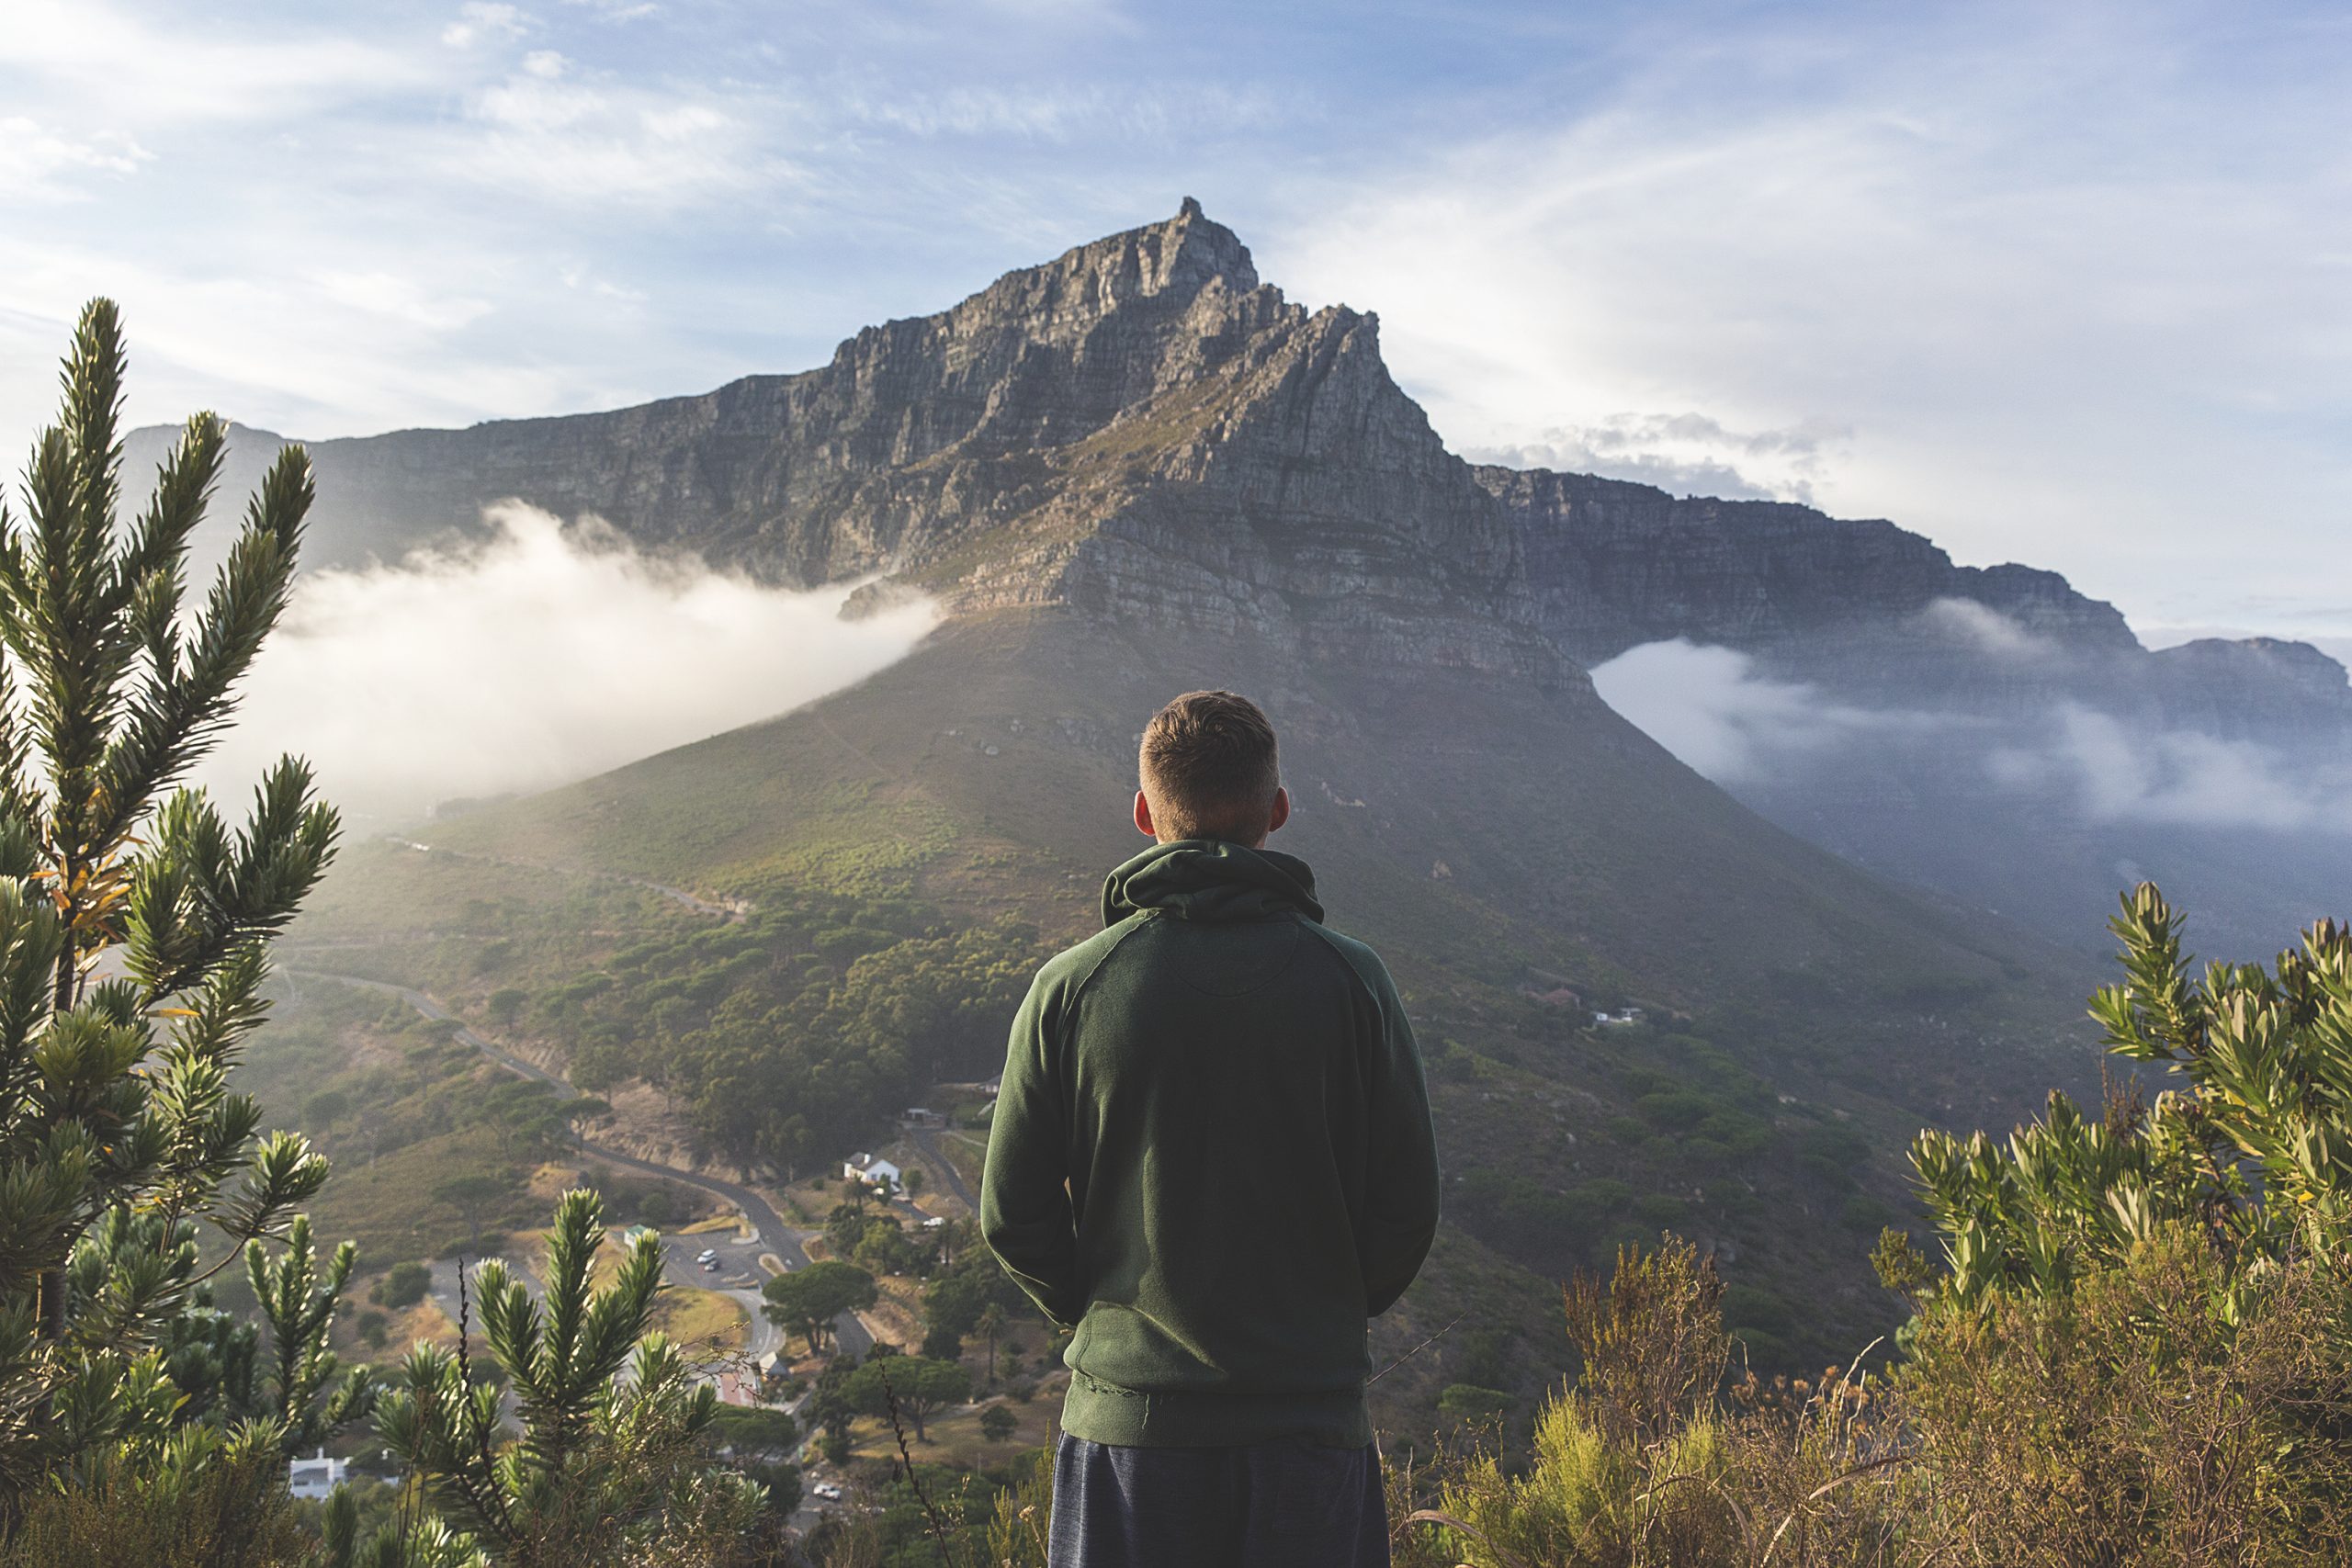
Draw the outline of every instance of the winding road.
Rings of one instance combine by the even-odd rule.
[[[654,1162],[594,1142],[574,1131],[574,1144],[585,1156],[703,1190],[734,1206],[754,1230],[748,1241],[711,1245],[749,1272],[754,1284],[717,1287],[744,1308],[749,1321],[747,1351],[754,1360],[783,1346],[784,1335],[763,1313],[756,1258],[763,1250],[776,1254],[790,1270],[808,1265],[799,1236],[756,1191],[737,1183]],[[330,982],[395,997],[425,1017],[456,1025],[453,1038],[513,1073],[572,1095],[576,1092],[566,1079],[515,1055],[472,1030],[430,994],[395,983],[308,969],[287,971],[293,977]],[[711,1289],[684,1250],[695,1238],[664,1239],[673,1283]],[[862,1359],[873,1343],[871,1334],[854,1314],[844,1313],[835,1321],[834,1333],[840,1351]],[[446,1292],[453,1314],[455,1303],[454,1267],[445,1275],[436,1263],[434,1281],[436,1297]]]
[[[695,911],[722,918],[730,922],[742,920],[754,907],[747,900],[733,898],[708,898],[673,886],[626,874],[551,865],[515,858],[436,847],[408,839],[385,834],[383,840],[399,848],[427,856],[438,855],[459,861],[512,867],[538,874],[564,875],[617,883],[645,889]]]
[[[979,1203],[962,1178],[956,1165],[940,1149],[935,1129],[927,1127],[910,1127],[909,1132],[911,1139],[950,1193],[962,1202],[975,1219],[979,1215]]]

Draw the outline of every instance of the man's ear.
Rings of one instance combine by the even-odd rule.
[[[1272,807],[1267,830],[1269,834],[1281,829],[1287,821],[1291,809],[1291,803],[1286,787],[1278,787]]]
[[[1157,836],[1147,797],[1139,789],[1134,797],[1133,818],[1135,825],[1141,833],[1156,840]]]

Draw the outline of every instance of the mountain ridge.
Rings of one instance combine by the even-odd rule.
[[[1087,457],[1117,456],[1123,435],[1159,418],[1196,426],[1186,458],[1200,465],[1222,412],[1198,394],[1204,372],[1227,372],[1250,339],[1268,332],[1300,339],[1317,376],[1362,367],[1375,381],[1346,413],[1396,417],[1395,437],[1504,507],[1525,546],[1556,548],[1563,518],[1598,514],[1616,526],[1616,548],[1656,552],[1661,536],[1675,531],[1706,556],[1704,532],[1754,549],[1809,551],[1817,581],[1749,561],[1730,572],[1766,626],[1670,593],[1635,604],[1649,615],[1611,618],[1606,580],[1585,547],[1579,571],[1538,559],[1522,568],[1536,593],[1585,596],[1572,610],[1542,615],[1571,659],[1589,666],[1642,641],[1676,636],[1749,646],[1810,630],[1804,612],[1859,587],[1867,604],[1964,597],[2015,618],[2029,630],[2112,651],[2139,646],[2119,610],[2075,591],[2062,575],[2019,563],[1961,567],[1928,538],[1883,519],[1840,520],[1795,502],[1679,498],[1638,482],[1548,469],[1475,466],[1449,452],[1379,361],[1377,314],[1336,304],[1310,311],[1261,281],[1248,246],[1188,196],[1174,217],[1072,247],[1049,263],[1012,270],[944,310],[860,329],[810,370],[743,376],[714,389],[604,412],[486,421],[459,429],[418,427],[311,444],[322,490],[310,559],[314,567],[388,558],[441,531],[475,529],[483,501],[519,497],[566,515],[593,510],[649,547],[690,547],[712,561],[802,585],[892,570],[924,572],[931,587],[971,589],[975,606],[1007,602],[1000,570],[993,588],[942,580],[939,541],[911,540],[876,497],[872,527],[834,490],[835,469],[926,467],[945,457],[1005,458],[1100,443]],[[804,414],[822,427],[790,480],[744,460],[747,438],[777,434]],[[936,353],[945,368],[929,413],[875,420],[881,393],[908,390],[899,360]],[[639,443],[706,437],[715,451],[570,468],[600,437]],[[2293,643],[2302,683],[2333,690],[2314,671],[2343,670],[2324,652]],[[957,501],[972,521],[1019,494],[1017,480]],[[1101,329],[1142,309],[1141,335],[1182,329],[1139,355],[1136,333]],[[796,516],[811,492],[846,515],[815,530]],[[530,437],[566,434],[552,462],[528,458]],[[1043,407],[1023,407],[1023,386],[1050,378],[1056,393]],[[233,434],[265,454],[287,438],[242,425]],[[134,432],[137,456],[160,451],[168,429]],[[1498,566],[1513,547],[1478,538],[1482,561]],[[1039,348],[1067,356],[1042,364]]]
[[[2185,903],[2217,909],[2233,945],[2277,942],[2325,890],[2266,839],[2259,874],[2238,874],[2239,829],[2096,821],[2098,781],[2081,780],[2071,714],[2088,710],[2165,748],[2176,731],[2286,757],[2319,741],[2352,762],[2352,687],[2316,649],[2259,641],[2147,651],[2115,608],[2031,566],[1961,567],[1930,540],[1884,521],[1843,522],[1794,503],[1700,500],[1591,476],[1474,467],[1451,451],[1384,363],[1376,315],[1338,304],[1309,310],[1260,278],[1247,245],[1188,197],[1176,214],[1008,273],[945,310],[861,329],[819,367],[620,410],[318,443],[312,565],[354,565],[480,526],[484,505],[515,497],[570,518],[594,513],[649,550],[689,550],[716,565],[797,586],[874,577],[933,596],[948,618],[1049,606],[1193,638],[1250,637],[1299,660],[1476,670],[1531,682],[1566,702],[1594,702],[1587,668],[1656,641],[1724,646],[1801,701],[1836,704],[1826,732],[1766,778],[1725,781],[1766,817],[1884,874],[2038,919],[2045,933],[2085,944],[2125,870],[2187,879]],[[2032,881],[2049,863],[2067,866],[2064,896],[2038,900]],[[1992,752],[2057,761],[1987,776]],[[1938,845],[1965,818],[1972,841],[1949,856]],[[1980,875],[1988,855],[2017,874]]]

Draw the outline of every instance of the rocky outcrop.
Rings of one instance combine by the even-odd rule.
[[[1309,312],[1260,279],[1246,245],[1189,199],[1174,216],[1010,274],[945,311],[861,330],[820,367],[618,411],[320,443],[311,564],[390,558],[435,535],[480,528],[483,506],[512,496],[569,517],[597,513],[635,539],[797,585],[876,578],[865,599],[920,590],[959,618],[1048,606],[1113,628],[1175,634],[1184,647],[1239,642],[1312,667],[1486,674],[1575,705],[1594,702],[1585,670],[1644,644],[1673,639],[1736,649],[1781,703],[1806,710],[1801,747],[1726,783],[1781,825],[1884,870],[2016,909],[2055,864],[2103,903],[2121,863],[2152,870],[2231,803],[2170,786],[2207,743],[2255,743],[2268,757],[2352,766],[2352,691],[2340,666],[2306,646],[2256,640],[2148,652],[2116,610],[2029,566],[1969,567],[1892,522],[1836,520],[1804,505],[1689,498],[1590,476],[1470,467],[1453,456],[1385,369],[1375,316],[1340,306]],[[2159,843],[2132,820],[2087,816],[2144,796],[2173,815]],[[247,486],[277,438],[239,431],[230,484]],[[2078,903],[2052,929],[2097,931]],[[2234,848],[2204,853],[2203,865],[2249,864]],[[2078,798],[2096,768],[2100,799]]]
[[[1573,658],[1591,666],[1643,644],[1674,638],[1732,648],[1752,656],[1761,675],[1807,683],[1839,700],[1882,708],[1922,707],[2005,717],[2043,716],[2053,703],[2082,703],[2150,727],[2188,728],[2222,738],[2307,742],[2326,732],[2352,733],[2352,688],[2341,665],[2309,645],[2270,639],[2210,640],[2150,653],[2113,606],[2079,593],[2059,574],[2025,566],[1961,567],[1929,540],[1883,520],[1847,521],[1793,503],[1675,497],[1648,486],[1589,476],[1480,467],[1476,481],[1507,508],[1520,532],[1531,594],[1545,628]]]
[[[1259,281],[1247,247],[1188,198],[1175,218],[1076,248],[1051,263],[1011,274],[946,311],[860,331],[819,370],[746,378],[706,394],[609,412],[325,442],[311,448],[321,488],[309,558],[317,565],[393,556],[439,533],[478,528],[483,505],[513,496],[568,517],[594,512],[650,548],[675,547],[785,582],[816,583],[882,573],[937,595],[949,614],[1045,604],[1214,637],[1244,630],[1302,657],[1503,671],[1565,691],[1584,689],[1527,599],[1518,530],[1386,373],[1374,317],[1339,307],[1311,313]]]
[[[1582,475],[1481,467],[1475,477],[1507,507],[1522,534],[1532,592],[1547,628],[1582,661],[1599,662],[1642,643],[1677,637],[1759,651],[1808,645],[1935,614],[1948,601],[1979,604],[2001,618],[1979,623],[1982,641],[2009,632],[2077,655],[2135,651],[2140,646],[2117,609],[2075,592],[2061,575],[2021,566],[1962,568],[1932,542],[1885,521],[1843,521],[1794,503],[1673,497],[1649,486]]]

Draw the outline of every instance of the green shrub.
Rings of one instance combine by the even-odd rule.
[[[1650,1192],[1634,1201],[1634,1211],[1645,1226],[1653,1231],[1679,1230],[1687,1222],[1690,1205],[1683,1199],[1670,1194]]]
[[[394,1264],[369,1292],[369,1300],[379,1306],[393,1310],[404,1310],[422,1302],[430,1287],[430,1271],[425,1264],[411,1260]]]
[[[1475,1423],[1489,1419],[1507,1410],[1512,1403],[1511,1396],[1503,1392],[1465,1382],[1458,1382],[1447,1386],[1441,1393],[1438,1408],[1442,1418],[1455,1424]]]
[[[1635,1102],[1635,1111],[1649,1125],[1671,1131],[1688,1131],[1708,1118],[1716,1109],[1715,1103],[1706,1096],[1686,1089],[1642,1095]]]

